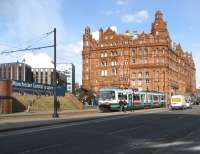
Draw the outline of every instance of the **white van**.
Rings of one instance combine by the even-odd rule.
[[[186,101],[184,96],[182,95],[175,95],[171,97],[171,106],[170,104],[171,109],[186,109],[187,107]]]

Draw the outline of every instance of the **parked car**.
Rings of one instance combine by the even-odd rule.
[[[192,102],[190,100],[186,100],[186,108],[192,108]]]

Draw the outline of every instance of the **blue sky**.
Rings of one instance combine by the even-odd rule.
[[[186,51],[192,52],[196,66],[196,73],[197,85],[200,85],[200,52],[200,22],[199,18],[200,14],[200,1],[196,0],[181,0],[177,1],[169,0],[103,0],[99,1],[85,0],[26,0],[0,0],[0,52],[4,50],[18,49],[26,47],[30,45],[33,47],[51,44],[53,35],[42,39],[44,33],[51,31],[56,26],[58,33],[58,62],[73,62],[76,67],[76,80],[81,83],[81,64],[82,36],[85,26],[89,25],[93,32],[97,31],[100,27],[105,28],[109,26],[116,26],[118,31],[122,33],[128,30],[135,30],[149,32],[154,18],[155,11],[159,9],[163,12],[165,21],[167,22],[170,35],[173,41],[181,43],[183,49]],[[18,53],[6,55],[0,55],[0,62],[22,61],[25,57],[26,62],[33,66],[44,67],[50,66],[51,57],[53,56],[53,49],[47,49],[36,51],[32,51],[29,53]],[[43,60],[39,60],[38,56],[42,57]]]

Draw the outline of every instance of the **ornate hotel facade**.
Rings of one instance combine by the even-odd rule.
[[[167,27],[166,23],[163,19],[163,15],[161,11],[157,11],[155,15],[155,20],[152,25],[150,33],[145,33],[143,32],[139,34],[135,32],[118,33],[109,28],[105,30],[101,29],[99,31],[99,40],[95,40],[92,36],[90,28],[88,26],[85,28],[85,32],[83,36],[83,48],[82,55],[83,65],[82,80],[83,88],[94,91],[98,91],[99,88],[107,86],[126,88],[137,88],[143,90],[164,92],[169,95],[176,94],[194,93],[196,88],[196,82],[195,75],[196,71],[194,61],[191,53],[184,52],[180,44],[172,43]]]

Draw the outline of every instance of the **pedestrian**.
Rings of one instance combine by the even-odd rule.
[[[30,112],[32,104],[32,100],[28,100],[28,103],[27,112]]]
[[[123,103],[123,109],[125,113],[127,110],[128,105],[126,100],[124,100]]]
[[[119,101],[120,111],[123,111],[124,105],[123,100],[121,100]]]

